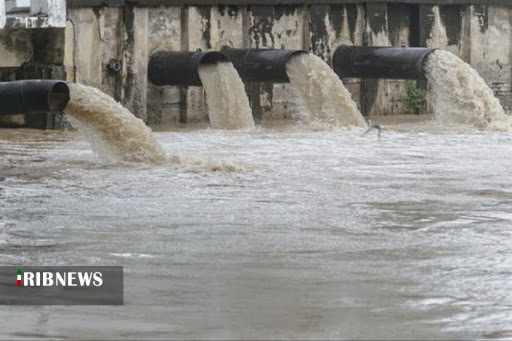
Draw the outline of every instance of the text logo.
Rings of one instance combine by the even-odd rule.
[[[17,271],[17,286],[34,287],[47,287],[51,286],[74,287],[78,286],[85,287],[94,286],[98,287],[103,284],[102,273],[100,272],[77,272],[73,271],[69,272],[23,272],[20,268]]]
[[[122,266],[25,266],[0,266],[0,305],[123,305],[124,299],[124,270]],[[16,274],[16,282],[12,279]]]

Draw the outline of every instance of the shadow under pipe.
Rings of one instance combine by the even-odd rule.
[[[159,86],[168,85],[201,86],[202,83],[198,72],[200,65],[211,64],[215,64],[221,62],[231,62],[225,54],[214,51],[205,52],[198,50],[194,52],[185,51],[187,52],[162,51],[156,52],[150,56],[148,68],[148,78],[154,84]]]
[[[335,72],[340,78],[350,77],[353,78],[374,78],[426,80],[425,74],[424,65],[428,55],[437,49],[431,48],[384,47],[351,46],[341,45],[335,51],[332,60],[332,65]]]
[[[67,105],[70,99],[70,94],[68,85],[64,81],[41,80],[21,80],[23,81],[0,82],[0,116],[5,116],[23,114],[57,113],[63,111]]]
[[[300,50],[270,49],[240,49],[225,47],[221,51],[228,56],[244,81],[249,82],[262,82],[287,83],[290,81],[286,71],[286,65],[292,56],[308,53],[306,51]]]

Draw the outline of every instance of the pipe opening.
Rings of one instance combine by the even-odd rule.
[[[225,54],[218,52],[207,52],[202,55],[200,59],[199,64],[210,64],[208,65],[215,64],[221,62],[230,62],[230,60]]]
[[[63,111],[70,99],[69,89],[66,83],[62,81],[46,80],[20,80],[22,81],[0,82],[0,116],[5,116],[23,114],[27,114],[54,113]]]
[[[150,58],[148,66],[148,78],[154,84],[160,86],[168,85],[185,86],[202,86],[198,71],[200,65],[204,65],[213,64],[221,62],[230,62],[230,59],[223,53],[214,51],[204,52],[199,50],[194,52],[186,51],[163,51],[155,52]]]
[[[60,112],[64,110],[68,103],[70,99],[70,94],[69,87],[63,82],[59,82],[54,85],[50,90],[48,96],[48,107],[51,112]]]
[[[287,74],[286,65],[291,57],[300,54],[308,53],[306,51],[300,50],[270,49],[240,49],[225,47],[222,50],[230,59],[244,81],[251,82],[260,82],[287,83],[290,81]]]
[[[377,47],[341,45],[335,51],[332,60],[332,64],[333,68],[340,78],[351,77],[357,78],[392,79],[402,79],[425,80],[425,74],[424,65],[427,56],[436,49],[429,48],[386,47]]]

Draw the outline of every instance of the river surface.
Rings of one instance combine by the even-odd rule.
[[[3,306],[0,310],[0,338],[105,339],[196,339],[371,338],[406,339],[512,338],[512,134],[484,132],[454,128],[442,128],[429,122],[390,124],[378,140],[375,131],[363,136],[364,130],[341,131],[310,131],[286,126],[261,128],[251,132],[186,129],[154,133],[167,153],[226,161],[231,167],[210,167],[209,161],[153,166],[125,163],[107,164],[98,159],[77,133],[0,129],[0,263],[4,265],[122,265],[125,272],[125,305],[116,307],[94,306]]]

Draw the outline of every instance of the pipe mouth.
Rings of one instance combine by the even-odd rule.
[[[292,56],[308,53],[307,51],[301,50],[279,49],[238,48],[233,48],[225,46],[222,50],[230,59],[244,81],[249,82],[287,83],[290,81],[287,74],[286,65]]]
[[[349,77],[354,78],[387,79],[405,79],[422,80],[426,79],[424,67],[426,62],[427,56],[432,52],[436,50],[435,48],[417,47],[372,46],[339,45],[334,52],[331,65],[335,72],[341,78]]]
[[[288,50],[290,51],[286,56],[286,63],[288,63],[291,58],[300,55],[306,55],[310,53],[304,50]]]
[[[48,107],[51,112],[62,112],[66,107],[70,99],[70,91],[68,85],[64,82],[59,82],[54,84],[49,91],[48,96]]]
[[[209,65],[214,64],[225,62],[231,62],[231,61],[228,57],[228,56],[220,52],[215,51],[212,51],[208,52],[199,52],[203,54],[200,58],[199,63],[201,65],[205,64]]]
[[[430,48],[422,57],[420,63],[422,71],[423,71],[424,79],[426,79],[426,65],[428,58],[432,52],[439,50],[441,49],[439,48]]]

